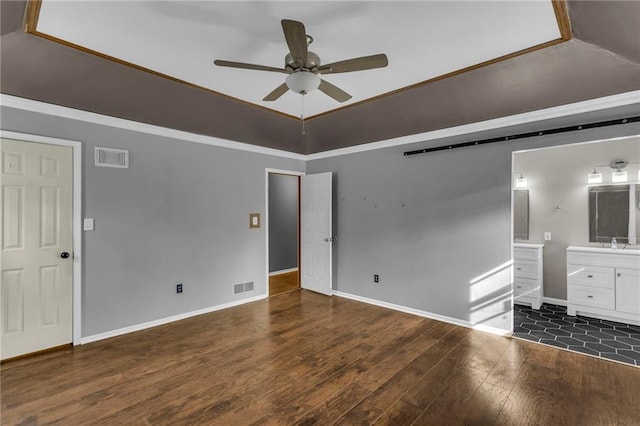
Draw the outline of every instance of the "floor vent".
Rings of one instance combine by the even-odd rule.
[[[247,282],[245,283],[235,284],[234,287],[234,294],[238,294],[243,293],[250,292],[254,290],[254,282]]]
[[[129,154],[128,150],[124,150],[109,148],[99,147],[95,147],[95,166],[102,167],[129,168]]]

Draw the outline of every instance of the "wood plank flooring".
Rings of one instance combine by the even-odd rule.
[[[298,290],[260,301],[107,340],[5,363],[1,368],[2,424],[105,424],[178,425],[209,424],[232,425],[331,424],[454,425],[458,424],[497,425],[640,425],[640,368],[616,363],[529,342],[502,337],[339,298]]]
[[[295,290],[300,288],[298,276],[298,271],[294,271],[276,275],[274,275],[269,277],[269,292],[270,296],[287,292]]]

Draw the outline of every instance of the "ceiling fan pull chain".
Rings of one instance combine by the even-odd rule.
[[[300,116],[302,128],[302,135],[306,135],[305,127],[304,112],[304,102],[305,94],[303,93],[301,97],[301,114]]]

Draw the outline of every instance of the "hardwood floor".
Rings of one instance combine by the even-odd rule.
[[[269,292],[270,296],[287,292],[295,290],[300,288],[298,276],[298,271],[294,271],[276,275],[274,275],[269,277]]]
[[[216,424],[227,425],[316,424],[521,425],[631,425],[640,423],[640,368],[616,363],[529,342],[497,336],[336,297],[328,297],[301,290],[286,293],[260,301],[107,340],[3,364],[1,374],[2,424],[152,424],[169,425]]]

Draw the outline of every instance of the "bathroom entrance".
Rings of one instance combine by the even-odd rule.
[[[640,261],[640,136],[622,139],[560,146],[513,153],[513,187],[514,331],[516,337],[634,365],[640,365],[640,278],[635,279],[635,285],[626,284],[625,276],[640,277]],[[628,300],[635,300],[629,307]]]

